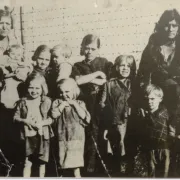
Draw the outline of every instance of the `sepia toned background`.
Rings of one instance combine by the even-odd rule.
[[[145,47],[148,41],[149,36],[153,32],[155,24],[164,10],[174,8],[180,9],[180,4],[179,0],[165,1],[167,0],[155,0],[151,1],[143,0],[125,0],[127,1],[119,0],[42,0],[38,1],[33,0],[29,2],[24,0],[1,0],[0,3],[1,7],[5,4],[15,7],[14,12],[16,19],[15,25],[17,34],[25,48],[25,56],[30,59],[36,47],[42,44],[46,44],[52,47],[63,41],[67,43],[71,46],[73,54],[72,57],[72,62],[80,61],[84,58],[79,55],[81,41],[84,36],[89,33],[94,33],[100,36],[101,44],[100,56],[104,57],[113,62],[119,54],[131,54],[135,57],[138,65],[142,51]]]

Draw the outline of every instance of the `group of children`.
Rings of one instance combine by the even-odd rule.
[[[100,144],[105,139],[110,145],[113,160],[112,169],[113,172],[120,172],[121,166],[121,159],[125,156],[132,156],[132,147],[136,150],[138,145],[142,146],[147,156],[149,171],[149,176],[154,177],[156,173],[155,171],[161,164],[162,177],[168,177],[170,158],[170,143],[175,131],[171,124],[167,109],[163,104],[163,92],[161,88],[150,83],[141,87],[136,77],[137,72],[135,60],[132,55],[124,55],[118,56],[113,64],[104,58],[99,57],[98,51],[100,47],[100,40],[96,35],[89,34],[83,38],[80,55],[85,56],[85,60],[72,65],[69,59],[72,53],[70,47],[64,44],[60,44],[51,49],[45,45],[41,45],[36,49],[32,58],[33,62],[23,59],[23,47],[20,45],[14,45],[10,46],[8,56],[1,56],[0,69],[1,105],[0,110],[1,132],[0,142],[1,148],[6,155],[11,158],[12,152],[16,147],[11,148],[10,143],[15,143],[21,146],[23,166],[23,177],[30,177],[32,166],[35,161],[39,166],[39,176],[44,178],[45,174],[46,165],[49,161],[50,149],[52,145],[51,139],[54,139],[55,157],[57,168],[60,176],[63,176],[64,170],[69,169],[73,171],[75,177],[81,177],[81,171],[91,173],[97,173],[98,170],[97,165],[98,158],[103,158],[101,152],[105,151]],[[138,144],[134,144],[136,136],[138,140]],[[134,161],[134,155],[131,160]]]

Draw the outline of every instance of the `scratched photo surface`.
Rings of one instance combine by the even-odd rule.
[[[0,0],[0,177],[74,177],[109,178],[113,177],[120,178],[138,178],[157,177],[176,178],[180,177],[180,8],[178,0],[169,1],[165,0],[87,0],[48,0],[44,1]]]

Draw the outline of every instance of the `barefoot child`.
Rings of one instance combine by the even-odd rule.
[[[121,157],[125,155],[126,153],[125,151],[124,140],[126,133],[127,124],[129,111],[129,106],[128,101],[130,97],[131,93],[132,85],[132,81],[135,76],[136,68],[134,57],[129,55],[121,55],[116,58],[114,66],[116,70],[116,78],[112,78],[106,83],[102,94],[102,98],[100,102],[101,107],[104,108],[104,113],[107,115],[104,115],[105,130],[104,135],[104,139],[108,139],[110,143],[113,152],[114,164],[114,171],[120,172],[120,169]]]
[[[79,95],[80,91],[76,83],[73,79],[69,78],[67,79],[61,79],[57,85],[59,92],[59,99],[54,100],[52,107],[52,117],[57,120],[56,124],[55,133],[56,133],[58,149],[57,154],[59,167],[62,173],[67,169],[71,169],[73,172],[75,177],[81,177],[80,171],[80,167],[84,167],[84,155],[85,133],[84,128],[90,121],[90,115],[86,109],[85,103],[81,101],[76,99]]]
[[[52,119],[49,116],[49,111],[51,107],[51,101],[46,95],[48,91],[46,83],[44,77],[38,74],[32,75],[27,78],[26,83],[26,91],[27,89],[26,97],[21,99],[18,103],[14,117],[14,121],[22,124],[20,131],[21,139],[24,140],[25,148],[24,166],[23,173],[23,177],[31,177],[31,168],[34,160],[38,160],[39,166],[39,176],[44,178],[45,174],[45,166],[49,159],[49,144],[52,133],[51,129],[49,125],[52,123]]]

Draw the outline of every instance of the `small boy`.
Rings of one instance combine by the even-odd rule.
[[[72,54],[71,48],[68,45],[64,44],[61,44],[54,46],[51,51],[52,65],[55,66],[55,67],[57,71],[57,77],[56,82],[57,82],[62,79],[69,78],[72,72],[72,65],[69,61],[70,58]]]
[[[147,111],[142,110],[143,117],[145,126],[145,137],[146,143],[144,144],[147,151],[148,163],[148,173],[149,177],[153,177],[157,176],[157,172],[160,176],[167,177],[168,177],[169,166],[170,162],[170,153],[168,145],[169,125],[169,117],[167,109],[162,105],[160,103],[162,102],[163,98],[163,92],[161,88],[152,84],[145,86],[145,94],[146,109]]]

